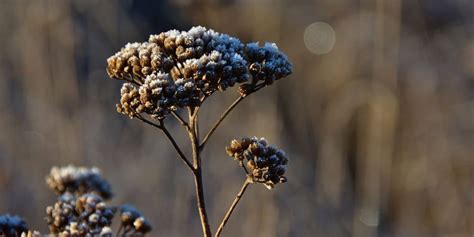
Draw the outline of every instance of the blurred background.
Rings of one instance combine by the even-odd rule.
[[[244,41],[276,42],[294,64],[293,74],[245,100],[229,117],[211,140],[203,155],[207,203],[212,227],[216,227],[242,184],[244,176],[234,160],[226,156],[224,147],[233,138],[248,135],[262,136],[286,151],[290,157],[288,182],[269,191],[261,185],[251,185],[224,231],[224,236],[469,236],[474,235],[474,2],[470,0],[218,0],[135,1],[67,0],[0,0],[0,165],[0,213],[20,214],[32,228],[46,233],[45,207],[55,202],[55,195],[47,189],[44,179],[52,166],[71,164],[100,167],[116,193],[113,204],[130,203],[138,207],[154,225],[152,236],[201,236],[200,224],[196,209],[192,176],[181,162],[169,142],[161,132],[115,112],[115,104],[119,99],[120,82],[109,79],[105,71],[106,59],[128,42],[147,41],[148,35],[172,29],[186,30],[195,25],[202,25],[237,37]],[[218,93],[208,101],[201,115],[201,131],[205,132],[218,116],[238,95],[233,89],[226,93]],[[175,121],[169,120],[168,125],[184,148],[190,150],[185,134]]]

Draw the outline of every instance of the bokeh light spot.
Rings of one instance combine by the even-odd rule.
[[[333,48],[335,44],[336,40],[336,34],[333,28],[328,24],[324,22],[315,22],[305,28],[304,34],[304,43],[307,49],[311,52],[319,55],[329,53]]]

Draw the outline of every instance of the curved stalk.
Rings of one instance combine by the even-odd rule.
[[[189,125],[188,124],[179,114],[174,111],[171,111],[171,114],[176,118],[179,123],[187,129],[189,129]]]
[[[240,96],[221,114],[221,115],[218,120],[217,120],[213,126],[206,135],[203,140],[201,146],[200,144],[200,149],[203,149],[206,143],[211,136],[219,126],[229,113],[246,97]]]
[[[266,85],[264,84],[258,84],[256,85],[255,85],[254,89],[246,95],[242,96],[242,95],[237,98],[221,115],[217,121],[214,124],[205,136],[200,146],[199,145],[200,150],[202,150],[209,139],[215,131],[227,116],[242,100],[251,94],[261,89]]]
[[[221,234],[225,225],[228,221],[233,212],[237,205],[240,200],[245,192],[248,186],[251,182],[250,183],[249,179],[246,179],[241,189],[232,203],[229,209],[223,219],[216,232],[215,237],[219,237]]]
[[[172,144],[175,149],[178,153],[182,161],[192,170],[194,170],[193,167],[193,166],[182,151],[181,149],[173,137],[169,132],[164,125],[163,121],[160,121],[160,124],[156,124],[144,118],[140,115],[138,115],[134,116],[143,122],[159,129],[163,131]]]

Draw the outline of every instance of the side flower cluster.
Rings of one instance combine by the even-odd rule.
[[[284,176],[287,169],[288,158],[285,152],[272,145],[268,145],[267,141],[263,138],[251,137],[253,138],[244,138],[237,140],[232,140],[230,146],[226,147],[227,154],[239,162],[247,174],[250,181],[252,182],[263,183],[267,188],[272,189],[277,184],[286,182],[286,177]]]
[[[144,113],[149,115],[156,119],[162,119],[171,111],[188,106],[198,106],[208,96],[219,90],[223,91],[240,83],[239,90],[242,96],[248,95],[256,88],[260,88],[292,73],[292,66],[285,54],[278,50],[275,44],[266,43],[262,48],[256,43],[243,44],[236,38],[199,26],[186,31],[173,30],[150,36],[148,42],[138,43],[129,43],[118,52],[107,60],[107,71],[110,78],[127,81],[122,86],[120,102],[117,106],[117,111],[133,118],[139,114]]]

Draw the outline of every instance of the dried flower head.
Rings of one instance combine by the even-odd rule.
[[[271,145],[268,145],[267,141],[263,138],[252,137],[254,138],[243,138],[239,140],[232,140],[230,146],[226,148],[227,154],[240,162],[240,164],[244,169],[248,176],[251,182],[263,183],[267,188],[272,189],[276,184],[286,182],[286,178],[284,175],[287,169],[288,158],[283,151]]]
[[[292,66],[289,62],[287,56],[280,51],[279,51],[277,46],[273,43],[265,43],[263,47],[259,47],[258,43],[249,43],[246,47],[246,51],[250,65],[249,66],[249,70],[252,75],[254,80],[264,81],[268,85],[272,84],[276,80],[280,79],[289,75],[292,71]]]
[[[122,205],[120,210],[121,214],[121,223],[122,227],[126,230],[134,230],[134,232],[140,233],[143,235],[151,231],[152,228],[151,225],[135,207],[125,204],[127,205]]]
[[[50,172],[49,176],[46,177],[46,181],[50,188],[59,194],[64,194],[62,193],[68,192],[80,195],[85,193],[94,192],[98,194],[103,198],[107,199],[112,197],[112,193],[110,184],[104,179],[102,177],[99,169],[94,167],[89,169],[85,167],[77,167],[70,165],[63,167],[53,167]]]
[[[292,70],[292,66],[287,57],[274,44],[266,43],[262,48],[257,43],[243,44],[236,38],[199,26],[186,31],[173,30],[150,36],[148,42],[138,43],[128,43],[119,52],[107,59],[107,71],[110,78],[128,81],[122,86],[120,103],[116,106],[118,111],[133,118],[141,113],[148,114],[156,119],[163,119],[170,111],[187,106],[198,106],[205,98],[218,90],[223,91],[240,83],[239,92],[244,96],[250,93],[256,88],[272,84],[273,82],[290,74]]]
[[[46,210],[47,215],[46,218],[51,233],[67,236],[96,236],[105,232],[104,228],[110,229],[113,217],[115,213],[115,209],[107,206],[101,197],[95,194],[85,194],[77,197],[67,192],[58,198],[57,202],[52,206],[48,206]]]
[[[8,215],[0,215],[0,236],[20,236],[23,232],[27,232],[28,228],[24,220],[18,216],[14,216],[10,215],[6,214]]]

